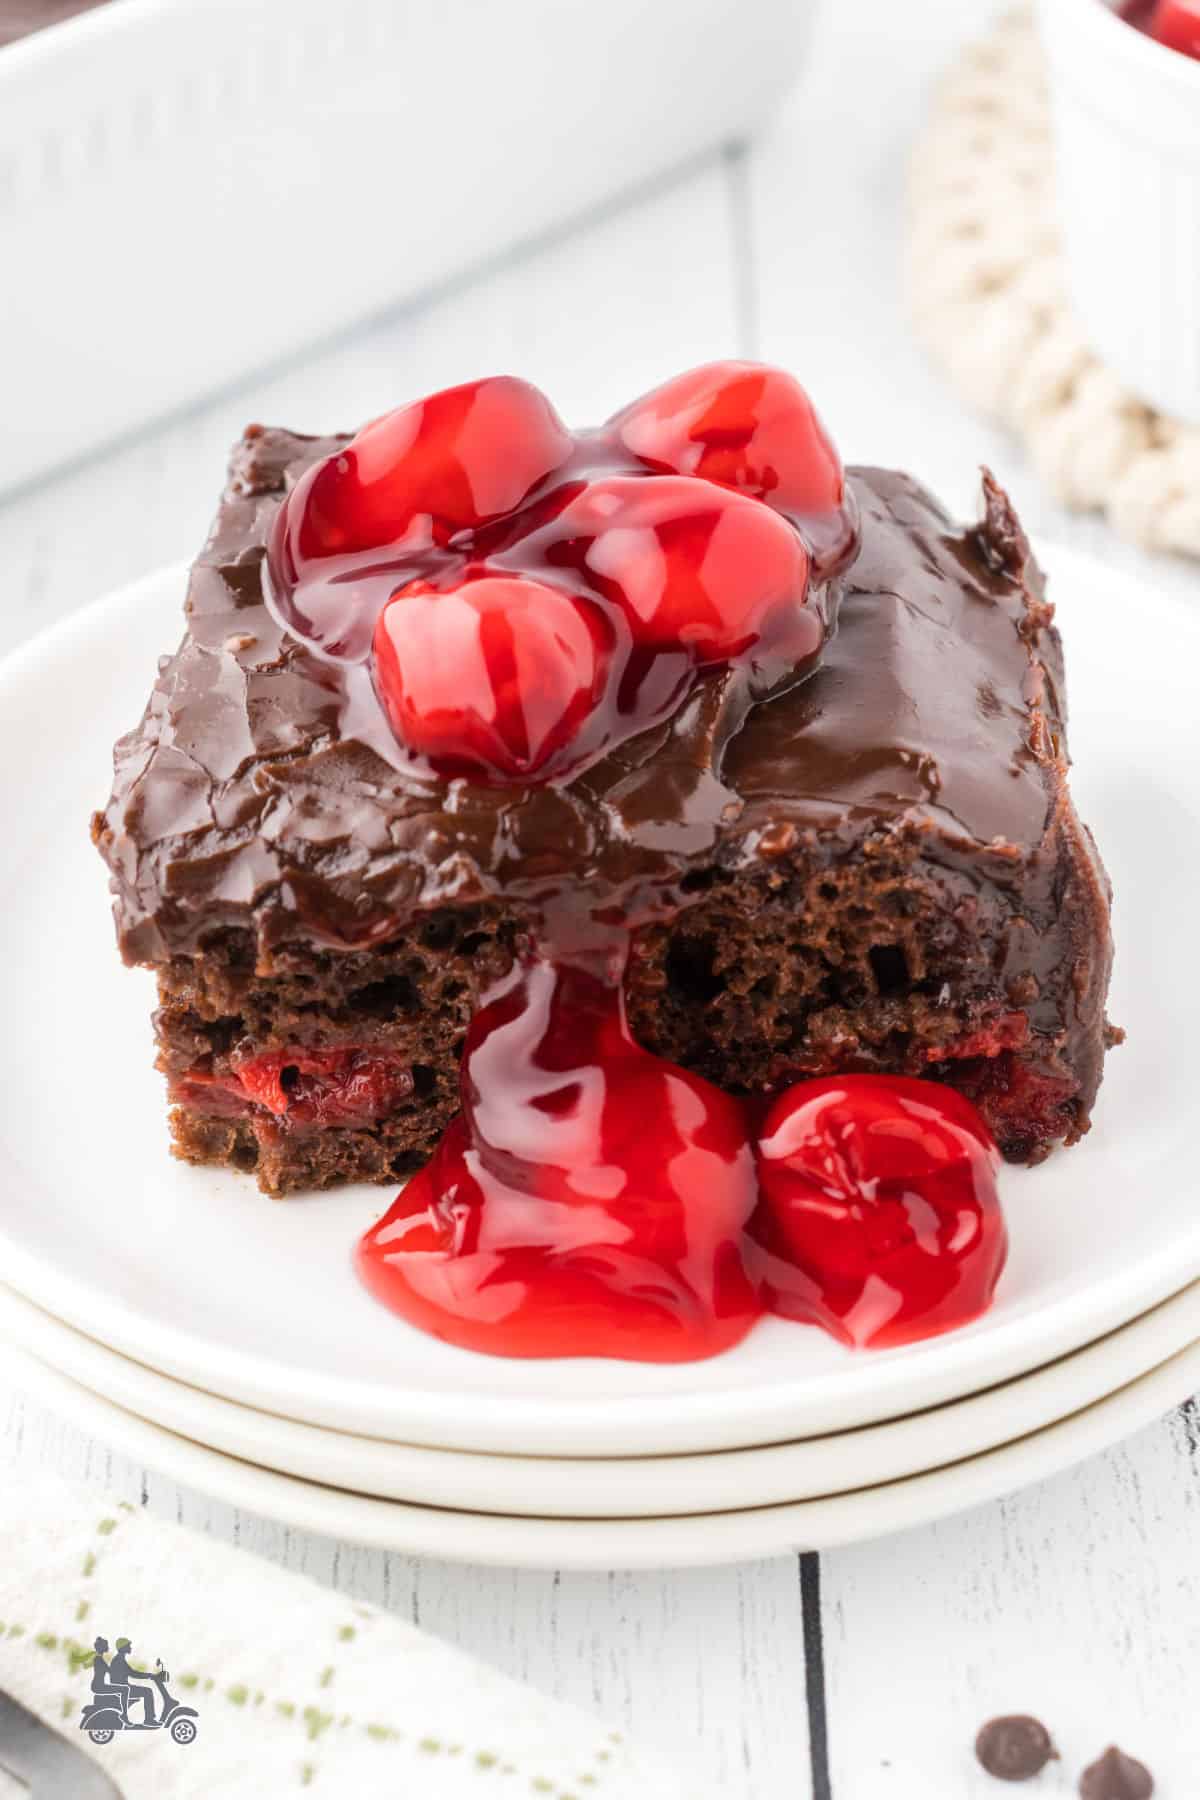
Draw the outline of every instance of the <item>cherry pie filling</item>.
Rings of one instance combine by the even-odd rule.
[[[687,373],[626,408],[599,431],[570,434],[538,390],[509,378],[467,384],[382,417],[303,476],[278,512],[267,555],[271,605],[292,634],[370,684],[402,770],[421,778],[528,785],[569,780],[629,737],[674,715],[701,680],[734,669],[757,700],[807,676],[831,628],[831,580],[854,555],[857,530],[839,459],[801,386],[780,370],[725,362]],[[606,1356],[665,1362],[706,1357],[736,1344],[768,1310],[814,1323],[851,1345],[892,1345],[958,1326],[987,1308],[1006,1255],[993,1140],[970,1100],[932,1081],[852,1074],[795,1082],[770,1102],[745,1102],[640,1047],[627,1027],[622,982],[632,933],[648,914],[644,898],[597,914],[561,902],[544,913],[538,940],[478,1006],[461,1056],[461,1106],[429,1162],[358,1245],[357,1267],[369,1290],[415,1325],[460,1347],[513,1356]],[[254,1055],[223,1075],[199,1072],[177,1079],[176,1097],[299,1130],[372,1122],[412,1094],[412,1072],[370,1044]],[[948,1052],[995,1068],[1020,1043],[1021,1014]]]

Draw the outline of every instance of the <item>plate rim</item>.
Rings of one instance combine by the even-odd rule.
[[[399,1502],[504,1515],[582,1519],[697,1515],[815,1499],[910,1478],[1003,1447],[1091,1406],[1200,1340],[1199,1280],[1156,1308],[1069,1356],[985,1392],[897,1420],[821,1437],[732,1451],[614,1459],[525,1457],[392,1444],[265,1414],[163,1375],[79,1333],[0,1283],[0,1341],[14,1344],[77,1384],[155,1425],[212,1450],[294,1478]],[[829,1471],[819,1476],[803,1472],[813,1462]],[[841,1474],[836,1473],[838,1452],[849,1453]]]
[[[7,1377],[90,1435],[102,1435],[125,1454],[187,1487],[290,1526],[370,1547],[461,1562],[540,1570],[606,1571],[714,1566],[801,1551],[829,1550],[929,1524],[1063,1472],[1163,1416],[1200,1386],[1200,1342],[1112,1394],[1016,1442],[933,1472],[833,1497],[713,1514],[628,1520],[570,1520],[492,1515],[385,1501],[281,1475],[208,1449],[107,1402],[10,1344],[0,1345],[0,1367]]]

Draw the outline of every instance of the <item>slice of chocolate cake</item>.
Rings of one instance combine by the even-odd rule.
[[[114,793],[92,832],[111,873],[121,953],[158,973],[157,1038],[178,1155],[254,1172],[274,1195],[352,1180],[391,1181],[422,1162],[458,1105],[459,1049],[476,1004],[527,946],[538,913],[566,890],[639,917],[625,982],[629,1019],[639,1043],[735,1093],[770,1093],[803,1075],[866,1070],[935,1077],[972,1098],[1010,1160],[1030,1163],[1086,1132],[1111,1034],[1104,1016],[1111,957],[1107,879],[1068,794],[1062,651],[1039,573],[1008,501],[987,478],[983,522],[961,530],[909,476],[866,468],[849,473],[862,524],[858,559],[830,588],[837,626],[813,674],[754,702],[722,671],[707,672],[673,713],[559,783],[488,785],[405,770],[387,750],[384,714],[344,669],[285,630],[264,591],[264,550],[286,491],[345,442],[252,427],[238,447],[213,533],[192,572],[182,646],[163,664],[142,723],[117,745]]]

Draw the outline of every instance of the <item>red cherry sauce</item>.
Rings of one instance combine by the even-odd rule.
[[[1163,45],[1196,59],[1200,59],[1200,0],[1127,0],[1119,9],[1121,17],[1141,31]]]
[[[462,1065],[462,1108],[430,1161],[359,1244],[357,1268],[371,1292],[410,1322],[459,1347],[512,1356],[599,1356],[649,1361],[699,1360],[737,1343],[767,1311],[820,1326],[853,1346],[892,1346],[952,1329],[986,1309],[1003,1266],[1007,1239],[994,1183],[999,1154],[977,1111],[954,1090],[912,1079],[852,1076],[799,1083],[779,1097],[756,1133],[753,1107],[640,1048],[629,1035],[619,984],[576,962],[533,959],[518,966],[478,1013],[469,1032]]]
[[[849,1344],[887,1346],[950,1329],[978,1315],[999,1278],[1006,1252],[1005,1227],[995,1194],[999,1152],[974,1105],[952,1089],[908,1078],[848,1076],[803,1082],[781,1095],[768,1112],[757,1147],[762,1202],[751,1229],[756,1251],[754,1260],[766,1305],[785,1316],[817,1323]]]
[[[504,377],[465,384],[387,414],[304,474],[277,515],[268,547],[268,596],[283,625],[322,656],[341,665],[356,728],[382,715],[390,729],[371,741],[406,773],[496,785],[566,780],[632,735],[669,718],[704,672],[733,664],[746,670],[756,694],[796,681],[813,667],[829,629],[828,580],[854,553],[857,530],[840,463],[802,387],[785,373],[747,364],[716,364],[683,377],[627,408],[599,430],[569,433],[545,397],[527,383]]]
[[[429,1162],[360,1245],[359,1269],[372,1292],[415,1324],[460,1346],[518,1356],[604,1356],[651,1361],[681,1361],[706,1357],[734,1344],[748,1332],[762,1310],[744,1259],[744,1233],[757,1199],[754,1163],[743,1109],[736,1099],[639,1047],[628,1033],[620,987],[582,965],[532,960],[518,966],[477,1015],[468,1034],[462,1065],[462,1109]]]
[[[589,913],[582,891],[547,901],[538,941],[484,1000],[468,1031],[461,1067],[461,1106],[429,1163],[359,1244],[358,1269],[369,1290],[415,1325],[460,1347],[512,1356],[601,1356],[653,1361],[694,1361],[735,1345],[767,1310],[817,1324],[852,1345],[894,1344],[954,1327],[986,1308],[1003,1262],[1006,1237],[995,1191],[996,1149],[969,1101],[934,1084],[858,1076],[798,1083],[764,1111],[645,1051],[629,1035],[621,982],[634,926],[678,907],[680,894],[641,895],[636,920],[615,903]],[[571,435],[536,389],[505,378],[452,390],[386,416],[306,474],[281,508],[268,550],[272,602],[289,630],[368,687],[404,771],[499,785],[565,780],[630,735],[672,714],[708,670],[738,668],[756,699],[810,672],[829,631],[829,579],[854,552],[855,528],[840,462],[802,387],[784,372],[728,362],[689,372],[635,403],[598,431]],[[353,1070],[293,1068],[290,1093],[274,1065],[239,1069],[231,1101],[294,1111],[297,1080],[316,1084],[303,1098],[332,1118],[352,1086]],[[373,1094],[387,1071],[363,1075]]]

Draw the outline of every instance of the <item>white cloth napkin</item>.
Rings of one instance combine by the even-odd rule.
[[[267,1799],[310,1791],[344,1800],[585,1800],[683,1800],[683,1790],[666,1770],[595,1720],[527,1689],[383,1612],[348,1600],[241,1552],[60,1482],[9,1476],[0,1495],[0,1687],[103,1763],[129,1800]],[[178,1746],[165,1731],[128,1732],[97,1748],[78,1730],[82,1707],[90,1700],[94,1638],[131,1639],[130,1663],[144,1670],[163,1660],[173,1697],[198,1709],[196,1741]]]

